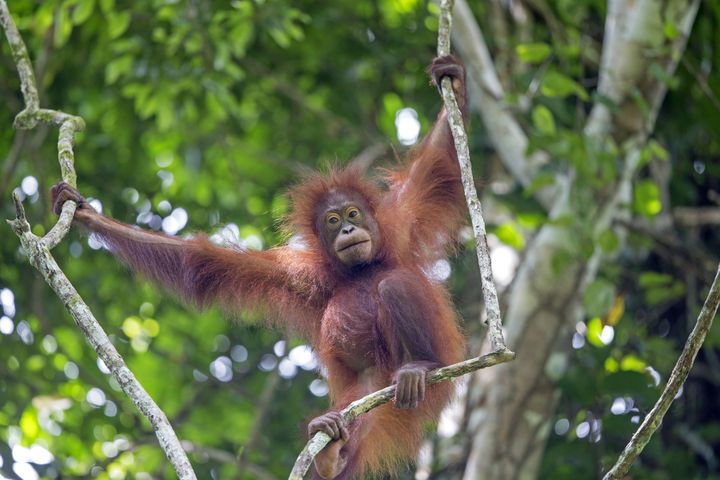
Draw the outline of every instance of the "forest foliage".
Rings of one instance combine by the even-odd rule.
[[[107,214],[126,222],[180,235],[200,230],[238,240],[247,248],[266,248],[283,241],[279,225],[289,206],[283,192],[307,172],[367,155],[375,166],[386,166],[413,143],[398,130],[401,111],[419,121],[420,135],[430,127],[442,103],[423,70],[433,57],[437,39],[437,6],[415,0],[307,2],[273,1],[211,1],[17,0],[9,5],[33,59],[43,106],[82,116],[87,124],[75,147],[78,188]],[[506,103],[529,135],[529,151],[546,150],[552,159],[532,184],[523,189],[505,173],[479,116],[474,112],[469,131],[475,173],[481,180],[491,244],[517,260],[549,217],[531,194],[554,180],[556,172],[575,169],[578,187],[574,214],[553,221],[565,227],[575,248],[553,258],[559,276],[570,256],[589,256],[597,244],[611,256],[582,296],[585,316],[572,337],[569,365],[547,365],[559,396],[539,478],[593,478],[610,465],[659,394],[703,301],[717,261],[720,190],[720,3],[704,1],[675,76],[661,79],[670,87],[634,183],[630,220],[595,236],[581,212],[602,197],[618,174],[617,145],[598,152],[589,148],[581,129],[594,96],[605,12],[602,0],[527,0],[531,27],[500,38],[490,2],[473,2],[474,12],[497,63],[506,62]],[[327,389],[303,340],[260,327],[254,317],[227,318],[218,310],[197,312],[126,271],[93,240],[75,229],[53,253],[138,378],[167,415],[187,447],[199,478],[284,478],[304,443],[304,422],[325,408]],[[10,227],[2,223],[0,233],[0,476],[11,478],[64,478],[172,478],[172,472],[149,427],[110,377],[59,302],[27,262]],[[635,471],[637,478],[720,478],[720,430],[715,403],[720,393],[720,327],[715,326],[681,395]],[[42,235],[54,222],[47,191],[59,178],[55,129],[43,127],[21,133],[10,128],[22,105],[19,82],[8,44],[0,43],[0,217],[14,218],[11,191],[21,194],[34,232]],[[479,278],[471,244],[451,264],[449,283],[473,346],[481,339]],[[677,35],[677,26],[669,22],[661,30],[668,39]],[[450,443],[465,445],[461,430]]]

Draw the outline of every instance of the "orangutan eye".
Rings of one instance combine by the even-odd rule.
[[[349,218],[355,219],[359,217],[360,216],[360,212],[358,208],[354,207],[350,207],[347,211],[347,214]]]
[[[341,219],[339,215],[334,213],[331,213],[326,217],[326,221],[328,225],[332,227],[337,227],[335,226],[339,225]]]

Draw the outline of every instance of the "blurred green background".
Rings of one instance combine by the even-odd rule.
[[[82,116],[87,124],[75,147],[78,188],[115,219],[179,235],[201,230],[237,239],[252,248],[266,248],[279,242],[278,222],[289,207],[283,193],[305,171],[361,157],[376,166],[388,165],[430,127],[441,103],[424,72],[436,49],[437,6],[414,0],[262,1],[213,1],[15,0],[9,6],[33,59],[43,106]],[[285,478],[304,442],[304,422],[326,407],[326,388],[309,349],[301,340],[259,327],[253,319],[227,319],[216,309],[198,314],[132,274],[75,228],[53,253],[135,374],[169,418],[187,447],[199,478]],[[548,414],[550,432],[537,478],[595,478],[616,456],[659,394],[703,300],[720,244],[715,220],[691,224],[677,222],[656,230],[631,229],[623,246],[612,231],[597,240],[615,255],[584,294],[585,319],[562,347],[570,352],[568,368],[556,378],[557,408]],[[58,300],[28,263],[10,227],[2,222],[0,238],[0,478],[174,478],[150,428],[108,374]],[[582,120],[595,99],[598,61],[586,60],[601,43],[606,5],[600,0],[521,1],[531,16],[531,29],[510,31],[503,44],[495,39],[493,2],[475,2],[472,7],[497,62],[506,62],[506,105],[527,131],[531,149],[548,149],[553,169],[578,168],[580,190],[601,193],[617,175],[612,157],[599,170],[588,164],[582,144]],[[659,216],[677,207],[717,212],[720,195],[720,73],[720,2],[704,1],[676,74],[666,80],[669,90],[635,185],[631,223],[656,227]],[[682,393],[636,469],[634,478],[719,478],[720,328],[715,327]],[[54,224],[47,191],[59,178],[55,128],[40,127],[24,133],[12,130],[13,116],[23,108],[14,62],[4,37],[0,49],[0,217],[13,218],[11,191],[21,193],[34,233],[41,234]],[[509,283],[517,263],[547,217],[542,208],[504,173],[479,116],[474,111],[470,129],[471,154],[481,185],[501,289]],[[449,283],[474,349],[482,339],[480,283],[472,243],[451,264]],[[443,444],[461,453],[443,458],[448,450],[436,449],[435,466],[456,463],[435,478],[453,478],[467,453],[467,422],[460,422]],[[576,211],[563,221],[581,228],[586,219]]]

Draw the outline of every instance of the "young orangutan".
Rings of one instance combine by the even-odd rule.
[[[450,382],[425,388],[425,375],[430,369],[461,361],[465,344],[456,322],[456,315],[445,287],[427,275],[427,269],[454,246],[457,230],[464,220],[464,201],[454,145],[444,108],[430,133],[409,156],[409,163],[387,173],[388,190],[383,191],[353,168],[312,175],[290,191],[293,208],[286,224],[305,243],[302,248],[283,246],[264,251],[242,251],[218,247],[201,234],[188,240],[146,231],[117,222],[96,212],[78,191],[63,182],[52,188],[54,210],[58,213],[66,200],[78,202],[75,221],[99,236],[110,251],[135,270],[202,308],[217,303],[226,310],[260,309],[273,321],[309,338],[327,375],[332,403],[330,411],[309,422],[308,435],[323,431],[334,440],[315,458],[316,472],[325,479],[344,479],[388,473],[414,458],[422,440],[424,423],[435,421],[454,391]],[[387,403],[346,426],[338,412],[355,399],[393,383],[397,384],[394,406]],[[466,109],[465,72],[454,56],[436,58],[428,69],[435,86],[445,76],[451,77],[464,117]]]

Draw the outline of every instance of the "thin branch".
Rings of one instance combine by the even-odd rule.
[[[444,77],[441,83],[442,94],[459,161],[466,200],[470,213],[482,283],[482,292],[488,319],[488,324],[492,350],[497,351],[506,349],[502,331],[499,301],[493,278],[491,262],[487,241],[485,224],[482,214],[482,207],[478,197],[472,173],[467,137],[462,116],[456,101],[450,78]],[[444,56],[450,54],[450,37],[452,18],[453,0],[442,0],[439,26],[437,56]]]
[[[515,358],[515,353],[505,349],[431,371],[427,375],[425,382],[429,385],[452,379],[474,371],[507,362]],[[353,402],[340,412],[347,424],[359,416],[392,400],[394,396],[396,387],[392,385],[379,390]],[[298,457],[290,474],[289,480],[301,480],[307,472],[315,457],[331,440],[329,436],[322,432],[318,432],[306,445]]]
[[[691,451],[704,459],[710,471],[715,471],[718,465],[718,461],[713,449],[713,446],[703,439],[700,433],[691,428],[686,424],[684,423],[679,425],[674,429],[674,433],[685,443]]]
[[[716,275],[696,323],[686,342],[684,348],[671,373],[667,384],[656,404],[644,420],[627,445],[615,464],[604,477],[603,480],[619,479],[624,478],[633,462],[643,450],[660,424],[664,416],[686,380],[698,352],[702,346],[707,333],[711,327],[720,303],[720,264]]]
[[[254,420],[249,434],[244,444],[241,449],[237,454],[236,462],[238,470],[241,475],[248,465],[248,453],[255,449],[265,426],[273,399],[276,394],[282,378],[277,368],[269,373],[257,402],[257,408],[254,412]]]
[[[687,58],[683,57],[681,60],[682,64],[695,79],[703,92],[713,105],[716,110],[720,111],[720,100],[709,85],[706,77],[699,72],[690,62]]]
[[[18,131],[15,135],[9,152],[4,163],[2,171],[2,176],[0,176],[0,198],[5,197],[5,192],[9,185],[12,176],[20,158],[25,142],[27,135],[25,131]]]
[[[672,213],[674,221],[683,226],[688,227],[697,227],[707,225],[716,225],[720,224],[720,208],[716,207],[677,207],[673,209]]]
[[[186,440],[181,442],[187,452],[194,452],[198,454],[203,455],[212,460],[222,463],[236,466],[239,468],[239,462],[236,456],[231,453],[221,449],[207,446],[202,446]],[[243,467],[254,479],[261,480],[277,480],[274,475],[256,464],[248,464]]]
[[[490,11],[489,20],[491,31],[496,47],[495,63],[500,79],[504,88],[508,88],[512,77],[511,70],[511,64],[512,58],[510,46],[510,36],[508,24],[504,6],[502,0],[491,0],[489,5]]]
[[[8,222],[18,236],[31,265],[36,268],[61,300],[99,357],[109,369],[123,390],[153,427],[162,448],[181,480],[195,480],[196,476],[182,447],[165,414],[151,398],[129,369],[88,307],[58,265],[49,250],[58,244],[69,230],[76,207],[75,202],[65,202],[59,221],[43,239],[32,234],[19,196],[13,194],[17,218]],[[18,69],[26,108],[15,117],[15,128],[32,129],[39,123],[59,126],[58,155],[63,180],[74,186],[76,182],[73,147],[76,133],[84,129],[84,122],[82,118],[59,111],[39,108],[39,98],[31,63],[26,47],[12,19],[5,0],[0,0],[0,24],[4,30],[12,51],[13,58]]]
[[[683,242],[674,231],[667,231],[653,227],[647,222],[641,219],[633,218],[615,218],[612,223],[628,230],[650,238],[656,246],[655,248],[659,255],[665,258],[681,272],[692,272],[698,276],[704,278],[713,272],[718,260],[695,243]]]

